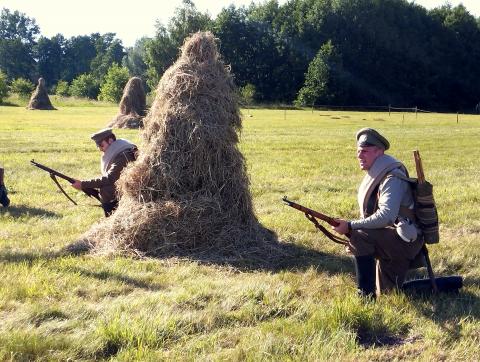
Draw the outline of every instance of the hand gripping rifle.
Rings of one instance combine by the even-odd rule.
[[[337,236],[333,234],[329,231],[316,220],[319,219],[326,222],[332,226],[337,226],[340,224],[334,219],[326,215],[303,206],[287,199],[287,196],[284,196],[282,200],[289,206],[300,211],[304,213],[307,219],[313,223],[317,229],[318,229],[328,238],[336,243],[344,245],[348,245],[348,240]]]
[[[63,194],[75,205],[77,204],[65,191],[61,186],[56,178],[57,177],[61,178],[73,184],[76,180],[48,167],[36,162],[32,159],[30,162],[35,166],[49,173],[50,176],[54,182]],[[96,198],[100,203],[101,201],[99,193],[96,189],[90,188],[82,188],[82,190],[87,196]]]

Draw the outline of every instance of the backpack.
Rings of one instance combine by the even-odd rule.
[[[433,194],[433,185],[427,181],[421,182],[416,178],[410,178],[398,172],[392,173],[397,177],[405,181],[409,182],[412,188],[415,205],[414,210],[417,224],[423,232],[423,237],[426,244],[435,244],[439,242],[439,222],[437,209]]]

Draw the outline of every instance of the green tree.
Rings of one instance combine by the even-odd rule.
[[[6,98],[8,95],[8,88],[7,77],[5,73],[0,70],[0,105],[3,101],[5,97]]]
[[[311,106],[315,104],[330,104],[334,103],[341,104],[345,101],[346,84],[340,58],[335,49],[331,41],[327,41],[320,49],[315,57],[310,64],[306,73],[304,86],[299,91],[295,104],[299,106]]]
[[[158,22],[156,24],[156,36],[147,42],[145,46],[146,47],[145,62],[148,68],[147,73],[147,84],[151,89],[155,89],[161,77],[165,71],[175,60],[178,54],[178,50],[189,35],[198,31],[203,31],[211,29],[212,22],[208,14],[202,13],[198,11],[192,1],[188,0],[183,0],[182,5],[176,9],[174,15],[170,20],[167,27]]]
[[[35,88],[34,84],[28,80],[23,78],[17,78],[12,81],[10,88],[11,92],[17,94],[22,97],[29,97]]]
[[[40,32],[39,28],[35,20],[28,17],[23,13],[17,11],[11,12],[8,8],[3,8],[0,15],[0,39],[20,39],[22,42],[31,46],[35,45],[35,40]]]
[[[9,79],[19,78],[20,77],[33,79],[35,71],[34,48],[36,43],[35,40],[39,33],[39,28],[36,24],[35,20],[28,17],[23,13],[16,11],[12,12],[4,7],[0,14],[0,67],[6,74]]]
[[[180,47],[186,38],[191,34],[199,31],[203,31],[211,29],[212,22],[210,16],[206,13],[202,13],[198,11],[194,3],[190,0],[182,0],[182,6],[177,7],[175,10],[174,15],[170,20],[168,24],[168,31],[173,43]]]
[[[72,96],[77,97],[84,97],[92,99],[96,99],[98,95],[99,91],[99,86],[98,82],[92,74],[86,73],[75,78],[72,82],[70,88],[70,92]]]
[[[166,28],[162,24],[158,23],[156,25],[156,36],[152,39],[146,40],[145,49],[145,62],[147,66],[147,84],[150,89],[156,89],[158,83],[161,77],[168,67],[172,65],[177,55],[178,48],[177,47],[169,36]]]
[[[106,76],[103,84],[100,89],[99,100],[117,103],[119,102],[122,96],[124,88],[129,79],[129,73],[127,67],[121,67],[117,64],[113,64],[109,69]]]
[[[126,54],[122,60],[122,65],[128,69],[131,76],[137,76],[146,79],[147,66],[145,62],[146,54],[146,46],[150,38],[144,37],[135,42],[134,46],[126,49]]]
[[[102,35],[98,34],[91,34],[94,41],[96,53],[95,57],[91,60],[90,69],[91,73],[97,77],[101,82],[107,73],[109,68],[115,63],[120,65],[125,54],[123,46],[121,41],[115,37],[115,33],[107,33]]]
[[[85,35],[81,36],[72,37],[65,42],[63,66],[60,78],[70,82],[82,74],[89,73],[91,68],[90,66],[93,59],[95,58],[96,54],[94,39],[89,36]]]
[[[68,82],[63,80],[59,80],[55,88],[55,94],[59,96],[66,97],[70,95],[70,91]]]
[[[256,89],[254,85],[249,83],[247,83],[247,84],[239,89],[240,96],[242,103],[246,106],[252,105],[255,99],[256,93]]]
[[[37,62],[37,71],[40,76],[45,79],[47,84],[55,84],[61,77],[63,66],[65,44],[66,40],[60,33],[50,38],[40,37],[36,46],[35,47],[35,51]]]

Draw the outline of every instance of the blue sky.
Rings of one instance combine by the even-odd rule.
[[[41,30],[41,34],[47,37],[60,33],[67,37],[90,34],[96,32],[102,33],[111,32],[116,33],[118,38],[122,39],[124,46],[132,46],[136,40],[144,36],[152,37],[155,33],[155,26],[156,19],[166,24],[173,14],[175,8],[181,4],[181,0],[136,0],[124,3],[117,0],[82,0],[78,1],[64,0],[0,0],[0,8],[6,7],[11,10],[18,10],[35,19]],[[250,4],[252,0],[193,0],[197,8],[203,12],[208,11],[212,16],[216,16],[223,7],[233,4],[237,7]],[[476,17],[480,17],[480,0],[465,0],[461,1],[449,0],[452,5],[463,3],[468,10]],[[439,0],[414,0],[417,4],[430,8],[443,5],[447,1]],[[282,5],[287,0],[279,0]]]

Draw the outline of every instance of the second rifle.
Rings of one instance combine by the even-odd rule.
[[[32,158],[31,164],[49,173],[50,176],[54,182],[63,194],[75,205],[77,204],[65,191],[61,186],[56,178],[57,177],[61,178],[73,184],[76,180],[72,178],[42,164],[35,162]],[[82,190],[87,196],[96,198],[100,203],[101,201],[99,193],[96,189],[90,188],[82,188]]]

